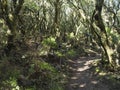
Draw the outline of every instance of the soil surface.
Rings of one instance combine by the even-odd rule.
[[[92,63],[96,60],[99,60],[100,56],[95,56],[97,57],[81,57],[75,60],[71,60],[70,62],[71,66],[70,69],[70,73],[71,77],[70,77],[67,85],[66,86],[65,90],[110,90],[109,86],[107,84],[103,83],[103,81],[97,76],[99,75],[95,75],[93,71],[91,63]]]

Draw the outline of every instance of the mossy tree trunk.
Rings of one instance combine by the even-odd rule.
[[[4,20],[10,31],[9,36],[8,34],[8,39],[6,47],[5,51],[6,49],[6,55],[8,55],[8,57],[11,51],[15,46],[14,43],[16,36],[18,32],[17,27],[17,21],[18,23],[17,18],[18,17],[21,9],[24,2],[24,0],[13,0],[11,1],[13,6],[11,6],[10,2],[7,0],[0,0],[0,5],[2,17],[3,21]]]
[[[57,44],[59,44],[61,41],[62,36],[61,38],[61,35],[60,37],[61,33],[59,26],[60,27],[59,23],[60,25],[60,17],[61,5],[61,1],[60,0],[56,0],[54,3],[55,9],[54,22],[54,28],[55,32],[54,32],[56,39]]]
[[[104,2],[104,0],[96,0],[96,3],[94,12],[92,16],[92,26],[91,24],[92,28],[97,36],[99,40],[101,46],[104,54],[103,55],[102,57],[106,57],[102,59],[105,60],[105,59],[108,60],[109,63],[107,63],[113,66],[113,62],[112,58],[113,50],[111,46],[110,45],[107,34],[104,23],[102,17],[101,12],[102,14],[102,9]]]

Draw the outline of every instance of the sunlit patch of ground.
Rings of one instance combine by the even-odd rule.
[[[80,57],[79,59],[71,61],[72,62],[73,62],[71,65],[72,70],[70,79],[69,80],[68,85],[67,85],[65,90],[109,90],[109,87],[100,81],[97,76],[96,77],[91,69],[91,64],[98,60],[100,60],[99,58],[101,57]],[[104,75],[104,73],[100,73],[100,75]]]

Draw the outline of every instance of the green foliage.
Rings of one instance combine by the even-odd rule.
[[[4,62],[3,60],[1,64],[0,62],[0,74],[2,78],[0,80],[0,89],[2,89],[2,88],[6,89],[10,88],[11,90],[17,88],[18,87],[17,84],[16,79],[20,73],[20,71],[19,67],[17,67],[13,65],[9,64],[11,63],[6,60],[4,60]],[[6,66],[7,66],[7,67],[6,68]]]
[[[27,8],[33,11],[35,10],[35,11],[39,10],[39,6],[37,4],[39,3],[33,0],[25,0],[24,6],[27,7],[29,7]]]
[[[0,19],[0,32],[1,36],[0,37],[0,42],[2,46],[3,44],[2,48],[3,47],[7,44],[7,37],[5,36],[8,36],[9,32],[8,28],[6,27],[8,26],[6,26],[4,21]]]
[[[108,27],[106,27],[106,30],[112,43],[117,44],[118,44],[118,43],[120,39],[120,35],[114,30],[114,31]]]
[[[63,53],[59,51],[55,52],[55,54],[59,57],[64,56],[64,53]]]
[[[40,67],[42,69],[51,70],[49,71],[55,72],[55,68],[50,65],[50,64],[45,62],[41,62]]]
[[[36,87],[36,89],[41,88],[41,90],[47,90],[45,89],[54,90],[62,90],[62,87],[60,83],[61,79],[62,78],[60,73],[58,72],[57,71],[55,68],[48,63],[39,61],[40,60],[35,60],[31,63],[33,64],[28,65],[31,67],[27,68],[30,70],[26,71],[28,79],[29,77],[31,81],[32,80],[35,80],[33,81],[37,84],[32,85],[34,86],[26,87],[26,90],[34,90]],[[4,62],[0,64],[0,74],[2,78],[0,84],[1,89],[3,88],[7,89],[7,87],[11,87],[11,89],[16,89],[14,90],[18,89],[16,88],[21,89],[21,87],[19,87],[16,80],[17,80],[18,76],[22,74],[21,72],[22,72],[21,68],[17,66],[12,66],[8,63],[10,62]],[[5,67],[6,63],[8,67]],[[25,70],[23,67],[23,71]],[[37,73],[38,71],[38,74],[36,74],[34,73]],[[34,75],[35,74],[35,78],[34,76],[33,78]]]
[[[52,47],[56,47],[57,44],[54,37],[50,37],[46,39],[44,39],[42,43],[44,44],[42,45],[46,45]]]
[[[72,49],[68,50],[68,52],[66,54],[67,56],[73,58],[71,57],[76,57],[78,52],[75,51],[77,50]]]
[[[41,82],[35,87],[39,88],[38,87],[44,90],[48,89],[51,90],[62,90],[62,87],[60,83],[61,80],[60,79],[62,78],[60,73],[57,72],[55,68],[48,63],[39,61],[37,60],[35,60],[34,67],[34,69],[37,65],[37,69],[38,68],[41,73],[42,71],[41,75],[40,75],[38,80],[36,80]],[[33,72],[36,70],[31,71]],[[45,83],[45,87],[44,85]]]

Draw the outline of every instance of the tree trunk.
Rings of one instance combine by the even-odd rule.
[[[13,4],[13,11],[9,9],[11,9],[9,6],[10,3],[6,0],[0,0],[0,6],[3,20],[7,23],[6,24],[8,27],[10,31],[10,35],[9,33],[8,38],[7,44],[5,48],[6,55],[9,56],[11,51],[11,50],[15,48],[14,42],[17,34],[17,18],[20,11],[24,2],[24,0],[15,0],[11,1]],[[10,12],[11,11],[13,12]]]
[[[113,63],[112,56],[113,52],[112,48],[111,48],[109,43],[107,34],[104,23],[102,19],[101,13],[102,11],[102,7],[104,3],[104,0],[96,0],[96,4],[94,12],[92,18],[92,28],[95,28],[93,29],[98,38],[102,48],[105,54],[106,59],[108,60],[109,64],[113,65]]]

